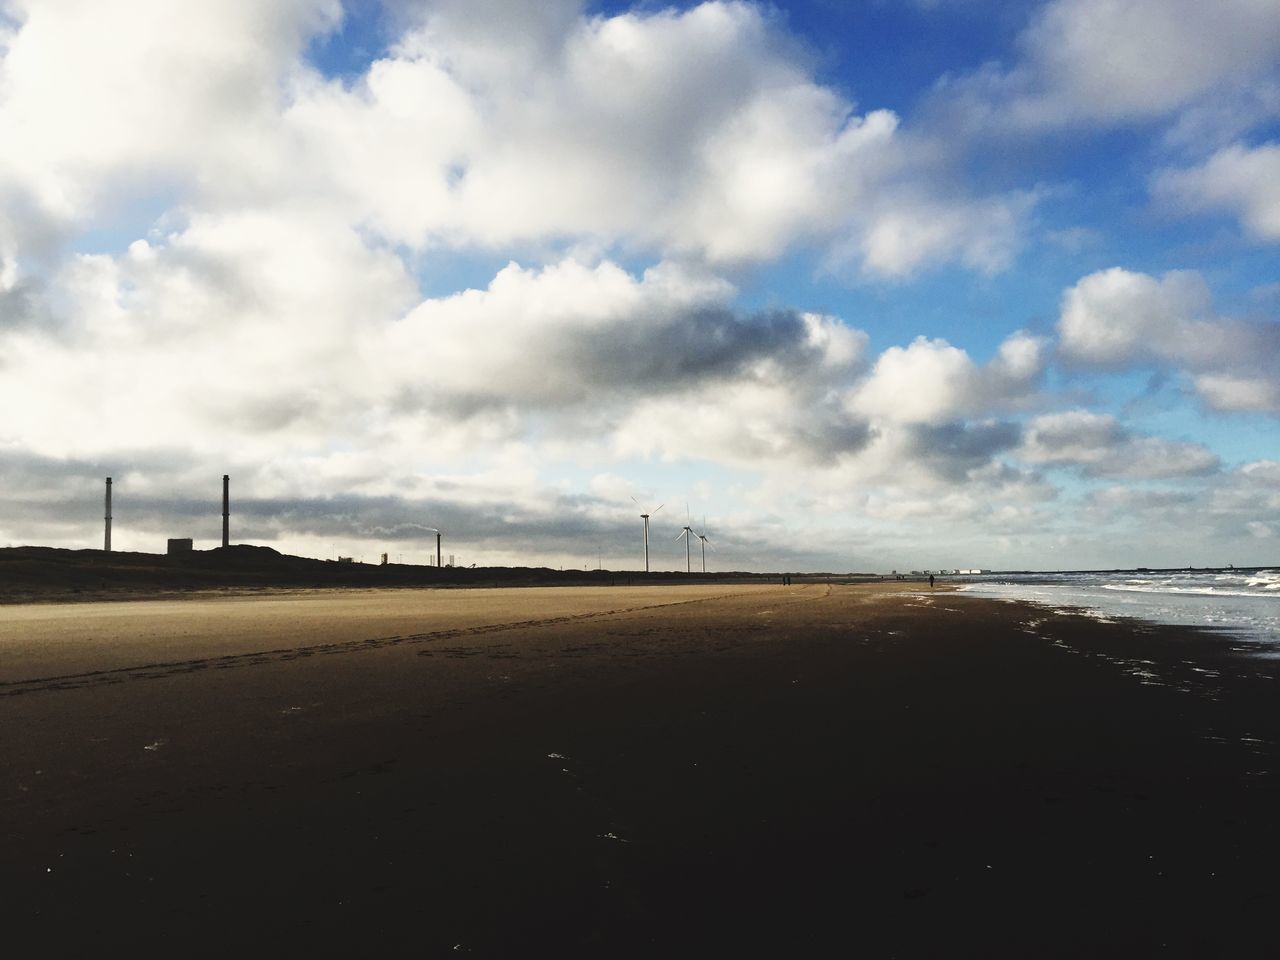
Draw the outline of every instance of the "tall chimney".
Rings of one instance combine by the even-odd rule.
[[[222,546],[227,548],[229,544],[229,475],[223,475],[223,487]]]
[[[112,548],[111,544],[112,512],[112,477],[107,477],[105,481],[105,519],[104,552],[110,552]]]

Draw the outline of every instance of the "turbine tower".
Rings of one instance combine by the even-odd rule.
[[[229,505],[229,475],[224,475],[222,479],[223,491],[222,539],[222,546],[225,548],[229,546],[229,518],[230,514]]]
[[[701,542],[702,556],[702,572],[706,574],[706,548],[710,538],[704,533],[695,533]],[[704,514],[704,520],[703,529],[706,530],[706,519]]]
[[[662,509],[663,504],[648,512],[642,512],[640,515],[643,521],[643,530],[645,565],[645,572],[648,573],[650,568],[649,559],[649,521],[651,516]],[[633,496],[630,498],[640,507],[639,501]]]
[[[677,541],[684,538],[686,546],[686,572],[691,574],[691,559],[690,546],[693,533],[690,523],[687,505],[686,512],[686,524],[682,529],[682,533],[675,538]]]

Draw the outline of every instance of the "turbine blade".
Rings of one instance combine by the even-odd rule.
[[[652,511],[652,514],[656,514],[656,512],[660,511],[665,504],[665,503],[659,505],[656,509]]]
[[[634,496],[630,496],[631,499],[638,505],[640,505],[639,502]]]

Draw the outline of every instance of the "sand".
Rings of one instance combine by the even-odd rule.
[[[1277,892],[1277,664],[1216,636],[1070,616],[895,583],[872,586],[716,586],[499,590],[306,591],[253,598],[0,607],[0,887],[10,942],[59,956],[119,947],[187,955],[341,952],[503,956],[827,955],[896,956],[1266,955],[1280,948],[1269,914]]]

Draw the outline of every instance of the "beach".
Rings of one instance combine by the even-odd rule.
[[[518,956],[824,955],[887,956],[1263,956],[1280,948],[1269,914],[1277,893],[1278,661],[1220,635],[1128,621],[1113,622],[907,583],[300,591],[190,599],[0,606],[1,886],[10,939],[55,957],[115,947],[191,955],[334,953]]]

